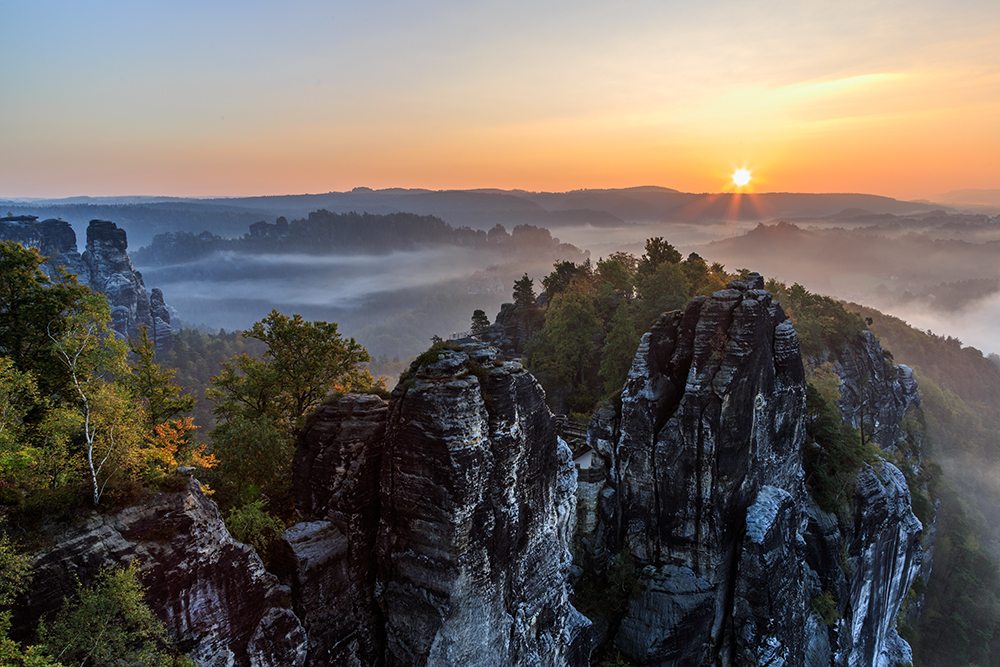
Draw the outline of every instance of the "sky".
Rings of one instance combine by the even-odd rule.
[[[0,22],[7,38],[0,54],[0,197],[37,197],[138,195],[225,196],[340,191],[358,186],[451,189],[487,187],[541,190],[658,185],[691,192],[725,192],[736,169],[747,168],[757,192],[859,192],[926,200],[954,189],[1000,189],[1000,3],[994,0],[801,2],[545,1],[490,3],[448,0],[351,2],[109,1],[0,0]]]

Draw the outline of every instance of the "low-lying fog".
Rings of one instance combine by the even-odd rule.
[[[182,265],[162,267],[139,266],[148,287],[159,287],[184,322],[229,330],[246,328],[273,309],[339,323],[343,334],[355,337],[375,355],[409,357],[425,349],[432,335],[444,336],[469,329],[472,310],[481,308],[493,319],[502,303],[511,300],[512,282],[527,272],[535,281],[536,292],[542,291],[541,279],[552,270],[552,261],[523,259],[460,246],[444,245],[428,249],[382,255],[237,254],[228,251]],[[757,222],[725,223],[668,223],[607,227],[577,226],[558,229],[560,240],[589,251],[593,261],[619,250],[641,256],[646,238],[662,235],[683,253],[698,252],[710,263],[718,261],[731,270],[747,268],[789,283],[799,282],[812,291],[873,306],[921,329],[956,338],[987,353],[999,353],[1000,292],[991,282],[1000,272],[992,244],[980,242],[971,232],[967,240],[943,241],[933,236],[872,234],[863,230],[826,232],[823,222],[778,229],[772,222],[761,228]]]
[[[540,261],[493,264],[497,258],[487,252],[454,246],[441,246],[430,249],[374,255],[240,254],[230,252],[218,253],[184,264],[159,267],[137,265],[147,286],[162,288],[167,303],[178,311],[180,319],[185,323],[229,330],[245,329],[275,308],[286,314],[297,313],[309,319],[338,322],[341,333],[357,338],[374,355],[399,356],[404,359],[425,350],[434,334],[444,337],[469,330],[472,311],[480,307],[493,319],[503,302],[511,300],[512,283],[525,272],[540,278],[551,269],[551,262]]]

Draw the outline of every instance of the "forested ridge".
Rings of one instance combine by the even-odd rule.
[[[199,234],[181,231],[157,234],[150,245],[138,249],[132,255],[137,264],[158,265],[188,262],[216,252],[263,253],[347,254],[354,253],[387,254],[398,251],[410,251],[429,246],[445,244],[498,251],[502,253],[528,255],[550,252],[556,245],[569,255],[581,255],[577,248],[558,242],[547,229],[525,224],[516,225],[510,233],[499,223],[488,231],[452,226],[436,216],[407,213],[375,214],[353,212],[341,214],[320,210],[309,214],[307,218],[289,221],[280,216],[274,224],[261,221],[249,225],[249,231],[237,238],[224,238],[207,231]]]

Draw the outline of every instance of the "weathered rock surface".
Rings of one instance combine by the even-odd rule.
[[[920,524],[913,515],[905,478],[885,460],[860,472],[848,521],[820,512],[805,491],[800,449],[805,439],[805,376],[794,329],[753,273],[749,281],[692,301],[684,311],[665,314],[643,338],[621,397],[621,410],[602,409],[592,419],[589,442],[608,470],[604,490],[599,493],[597,527],[582,538],[585,565],[599,572],[622,547],[631,554],[638,566],[638,583],[612,643],[614,648],[640,665],[872,665],[906,653],[894,627],[898,608],[921,564]],[[839,354],[846,405],[854,401],[875,416],[882,446],[892,447],[903,435],[898,423],[918,397],[911,373],[886,361],[876,340],[866,333]],[[826,591],[836,607],[823,621],[813,603]],[[858,412],[844,409],[848,421]]]
[[[82,255],[77,250],[76,235],[69,223],[60,220],[50,219],[39,222],[32,216],[21,217],[0,219],[0,239],[18,241],[24,246],[38,249],[41,254],[49,258],[43,267],[52,278],[56,277],[59,269],[75,274],[80,282],[107,297],[111,310],[113,327],[120,335],[135,338],[141,326],[146,326],[149,336],[158,350],[170,349],[173,341],[169,310],[164,303],[162,292],[155,288],[151,296],[147,291],[140,273],[135,270],[127,253],[126,233],[111,221],[92,220],[88,227],[86,248]]]
[[[872,439],[884,448],[894,448],[904,437],[899,426],[911,405],[919,405],[917,386],[911,369],[904,365],[894,365],[890,358],[883,350],[878,340],[871,331],[862,331],[862,340],[844,346],[838,351],[834,368],[841,379],[841,400],[837,403],[846,422],[871,433]]]
[[[309,630],[311,664],[346,665],[587,665],[591,648],[586,633],[589,622],[569,604],[570,545],[575,518],[576,474],[568,447],[558,438],[540,386],[517,362],[502,362],[497,350],[483,345],[468,345],[458,350],[445,350],[399,386],[388,403],[376,397],[348,395],[314,413],[300,437],[295,469],[298,509],[307,520],[287,531],[283,542],[297,610]]]
[[[381,665],[384,644],[383,617],[375,601],[376,562],[374,552],[380,517],[380,480],[388,404],[377,396],[348,394],[332,404],[324,405],[311,415],[300,433],[294,467],[295,504],[300,514],[310,519],[287,530],[275,560],[276,571],[292,587],[294,607],[309,633],[311,665]]]
[[[109,515],[94,515],[82,524],[60,534],[58,545],[37,555],[32,572],[32,584],[18,620],[22,628],[32,627],[39,617],[58,608],[75,587],[74,576],[86,583],[103,567],[137,559],[141,566],[149,604],[177,641],[200,667],[305,665],[307,635],[291,610],[291,591],[266,570],[252,548],[234,541],[226,530],[216,504],[204,496],[197,481],[192,479],[184,492],[160,493],[146,503]]]
[[[540,386],[517,362],[493,365],[495,350],[483,347],[442,354],[441,359],[418,370],[412,386],[403,389],[392,410],[382,484],[383,515],[378,542],[380,599],[387,621],[387,665],[529,665],[562,665],[585,621],[573,612],[568,600],[569,547],[575,516],[576,475],[568,446],[559,441]]]

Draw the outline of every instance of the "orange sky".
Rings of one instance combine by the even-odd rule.
[[[322,192],[356,187],[503,188],[550,190],[654,184],[694,192],[726,190],[735,168],[750,168],[756,191],[866,192],[904,198],[927,198],[960,188],[1000,188],[1000,18],[998,2],[896,3],[707,2],[695,7],[670,7],[654,2],[505,4],[387,2],[364,8],[303,1],[280,11],[264,3],[75,3],[40,1],[0,10],[7,34],[17,34],[20,46],[0,53],[0,155],[0,197],[140,194],[191,196]]]

